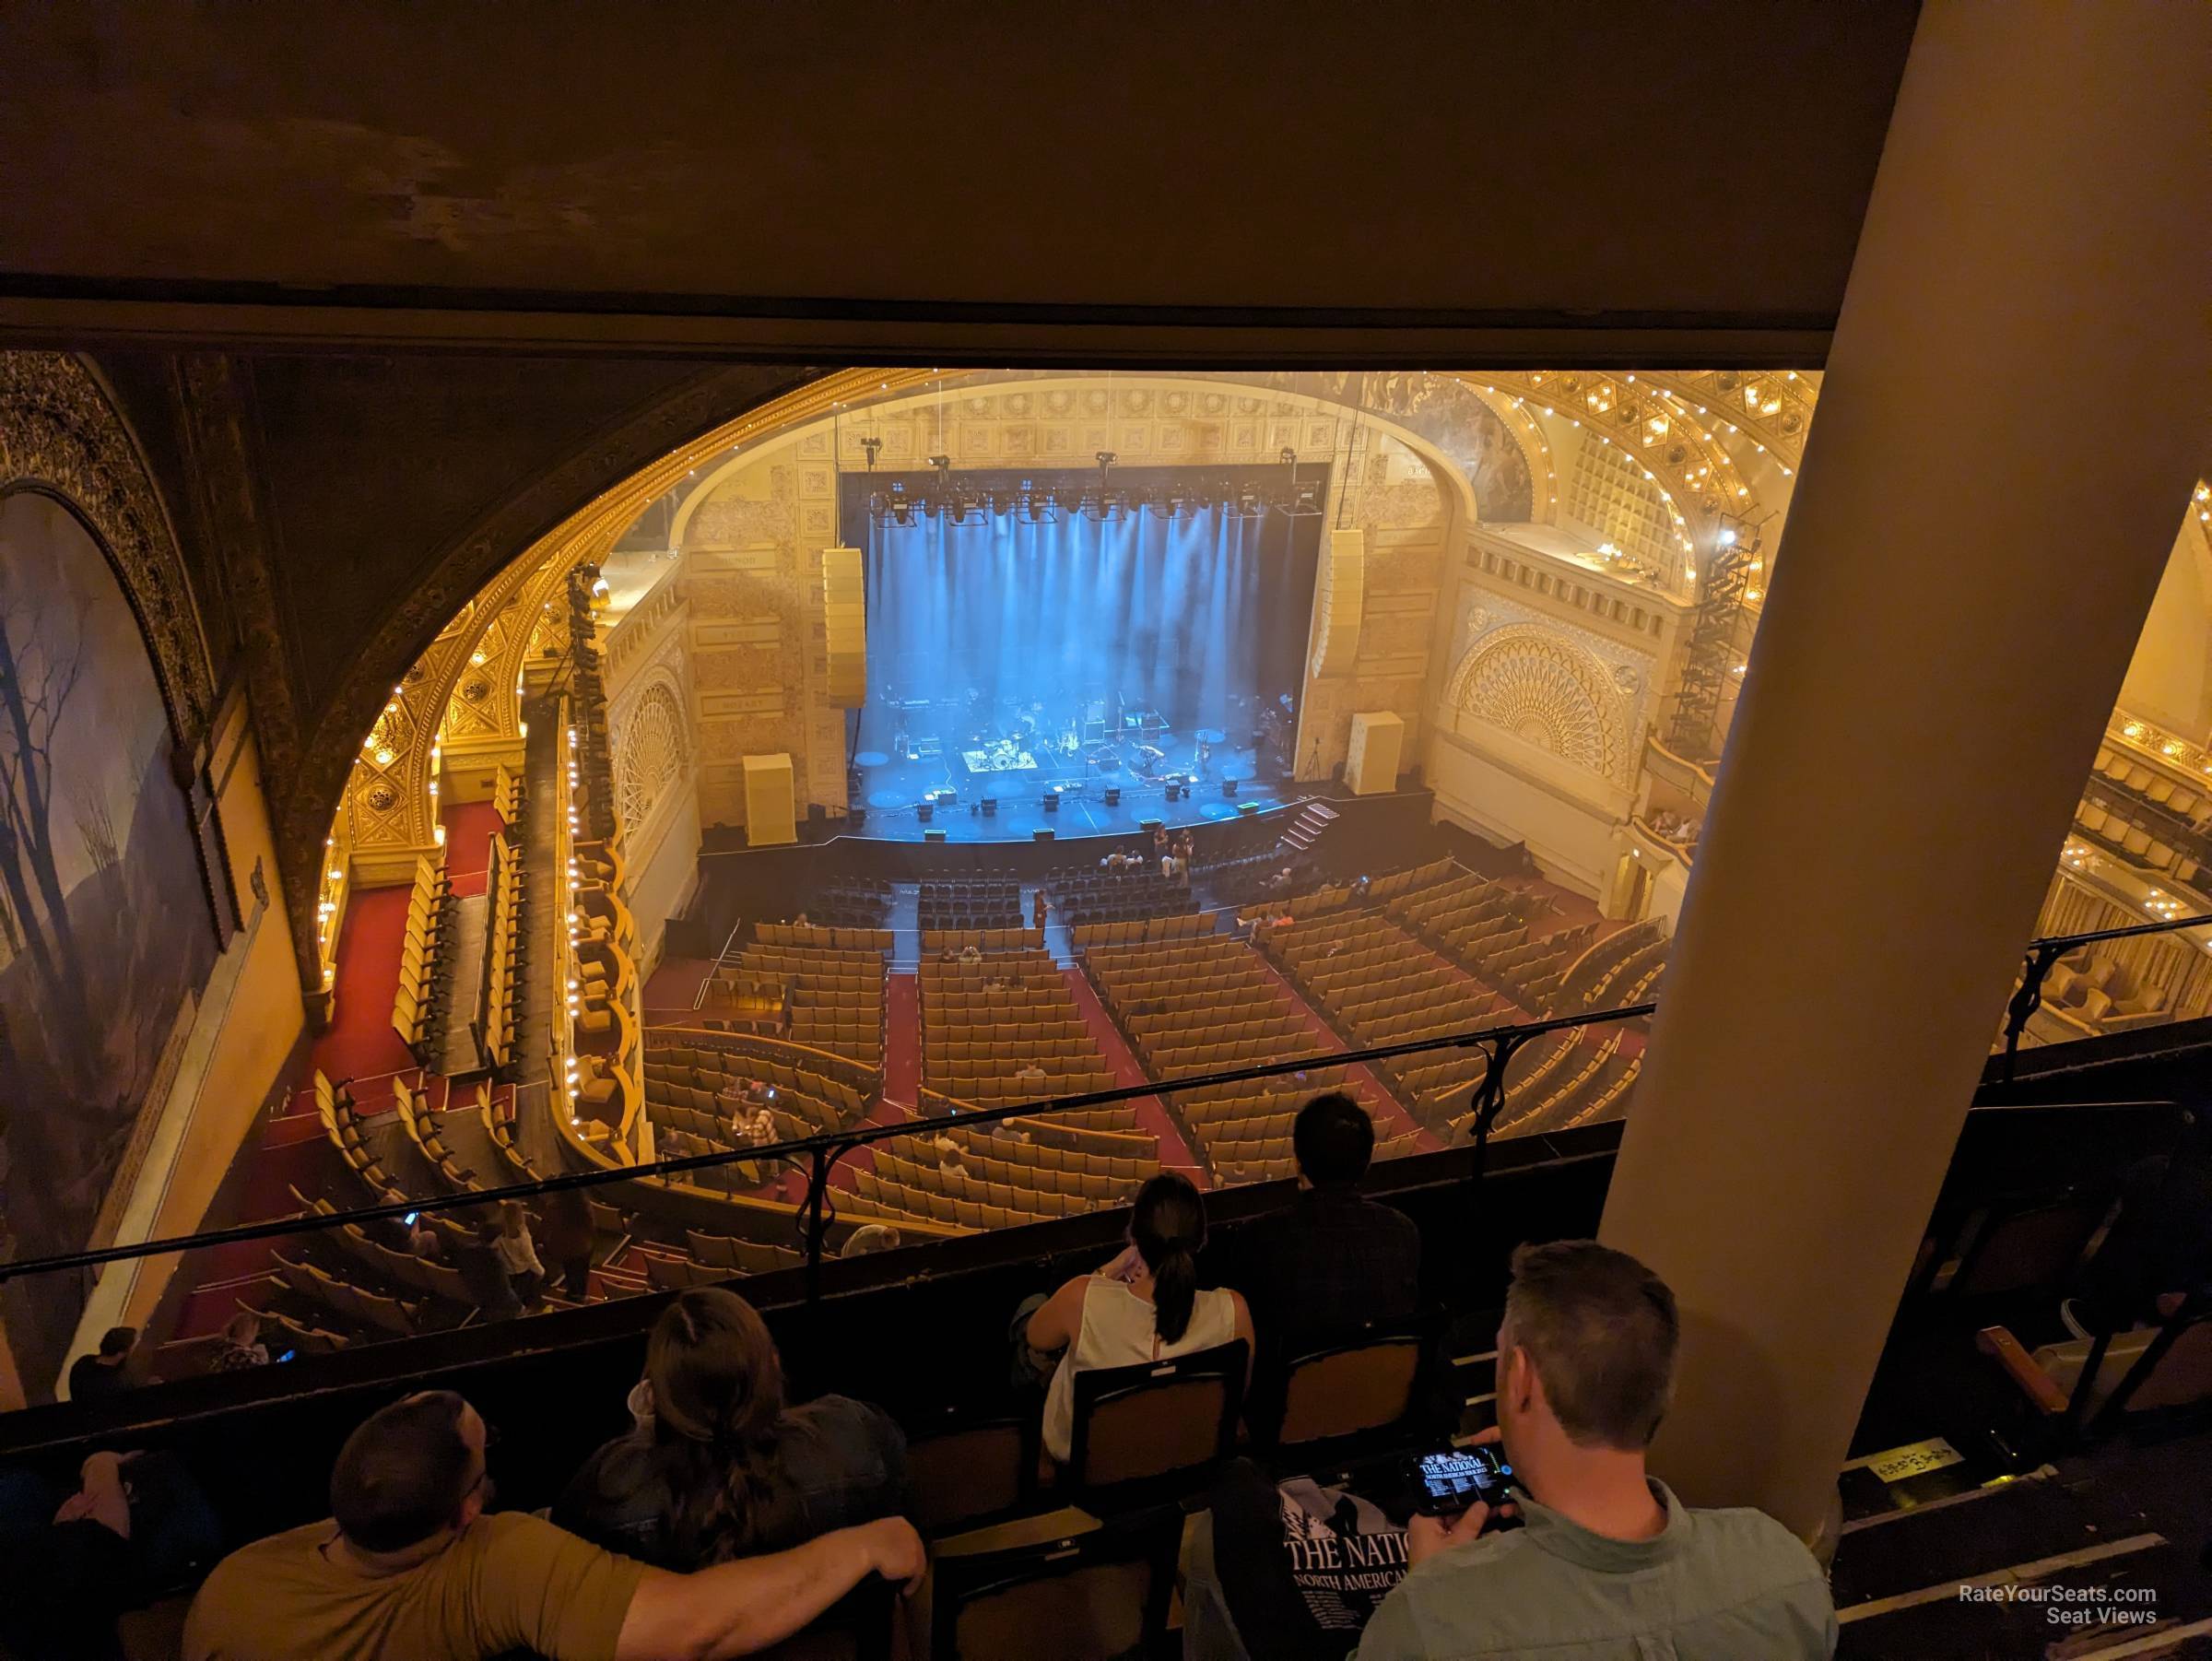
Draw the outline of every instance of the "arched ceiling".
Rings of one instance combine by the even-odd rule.
[[[1047,383],[1050,371],[952,371],[915,367],[784,374],[784,391],[747,400],[746,389],[774,385],[759,371],[693,384],[516,496],[535,504],[567,494],[579,504],[538,536],[507,543],[522,551],[502,556],[494,525],[485,522],[441,559],[438,579],[413,593],[370,641],[312,736],[285,821],[310,874],[349,767],[357,788],[381,774],[400,792],[408,839],[428,842],[429,741],[488,629],[500,624],[499,660],[485,670],[500,685],[511,680],[527,648],[535,602],[577,560],[602,559],[651,503],[670,493],[688,505],[704,499],[721,473],[758,446],[841,411],[863,420],[870,406],[969,387]],[[1617,446],[1644,468],[1669,505],[1686,541],[1710,534],[1719,513],[1758,507],[1750,464],[1761,458],[1786,481],[1800,459],[1817,393],[1817,376],[1717,371],[1525,371],[1441,374],[1491,408],[1529,458],[1539,498],[1530,516],[1546,520],[1556,511],[1559,472],[1553,441],[1574,434]],[[1299,386],[1299,402],[1359,411],[1413,448],[1444,481],[1465,487],[1449,458],[1401,417],[1374,417],[1371,405],[1405,401],[1380,384],[1393,377],[1214,374],[1199,377],[1136,375],[1124,382]],[[416,647],[411,669],[405,639],[435,633],[435,643]],[[707,419],[715,401],[743,413]],[[456,593],[470,573],[478,573],[474,594]],[[389,765],[371,765],[388,748]]]
[[[1156,362],[1289,362],[1325,336],[1339,361],[1814,361],[1837,312],[1918,7],[1910,0],[1826,6],[1724,0],[1682,12],[1486,1],[1253,12],[1247,7],[1165,7],[1135,28],[1122,12],[975,0],[952,29],[924,10],[666,6],[642,29],[629,8],[561,5],[535,28],[501,7],[395,8],[376,0],[331,0],[312,8],[16,7],[0,67],[0,149],[11,161],[0,214],[0,329],[327,344],[812,355],[852,363],[962,341],[1000,362],[1143,350]],[[1639,151],[1678,151],[1658,189]]]

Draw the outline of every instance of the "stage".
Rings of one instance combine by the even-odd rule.
[[[1177,827],[1235,819],[1241,799],[1265,809],[1283,803],[1293,760],[1320,534],[1319,514],[1243,499],[1203,470],[1165,469],[1149,506],[1103,499],[1107,481],[959,474],[921,480],[896,512],[882,506],[898,481],[880,475],[841,474],[848,524],[865,526],[866,695],[847,728],[848,801],[866,816],[851,832],[889,842],[1028,842],[1041,829],[1066,839],[1135,832],[1147,818]],[[1088,489],[1089,508],[1054,507],[1048,493]]]
[[[948,842],[1030,842],[1037,830],[1051,829],[1059,839],[1137,832],[1143,820],[1155,818],[1171,828],[1219,822],[1239,817],[1239,802],[1253,802],[1261,812],[1305,798],[1302,786],[1254,773],[1270,772],[1254,748],[1210,747],[1206,777],[1192,783],[1175,802],[1167,800],[1165,772],[1177,770],[1187,778],[1196,759],[1196,741],[1157,732],[1149,741],[1164,757],[1150,779],[1123,769],[1103,772],[1081,748],[1069,755],[1057,745],[1018,746],[1030,765],[971,770],[964,749],[925,760],[911,750],[895,757],[882,750],[861,750],[853,759],[863,786],[853,801],[865,808],[865,819],[848,833],[888,841],[924,842],[930,830],[941,830]],[[928,822],[920,818],[919,806],[930,793],[937,793]],[[1223,776],[1239,780],[1235,797],[1223,795]],[[1104,796],[1109,788],[1118,790],[1119,803],[1109,806]],[[1044,796],[1057,794],[1057,810],[1046,810]],[[992,814],[982,811],[986,797],[996,804]]]

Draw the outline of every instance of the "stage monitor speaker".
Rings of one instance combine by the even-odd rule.
[[[1318,564],[1315,608],[1317,621],[1310,671],[1315,678],[1337,678],[1351,675],[1357,655],[1363,612],[1364,583],[1364,532],[1341,528],[1329,533]]]
[[[1260,810],[1259,803],[1248,800],[1240,802],[1238,808],[1239,816],[1244,818],[1253,818],[1257,816]]]
[[[1039,828],[1034,830],[1032,833],[1034,842],[1048,842],[1055,840],[1055,833],[1053,830],[1049,828]]]
[[[1221,794],[1225,798],[1233,799],[1238,795],[1241,781],[1233,777],[1225,777],[1221,783]]]
[[[827,649],[826,698],[832,707],[857,708],[865,703],[866,695],[865,607],[860,550],[849,548],[830,548],[822,553],[822,602]]]
[[[995,796],[985,795],[981,800],[981,810],[983,815],[990,816],[995,816],[998,805]]]
[[[926,823],[933,819],[935,805],[933,801],[925,799],[917,805],[917,816],[920,820]]]
[[[1102,800],[1106,807],[1114,807],[1119,805],[1121,798],[1121,791],[1119,785],[1110,785],[1103,788]]]
[[[1180,800],[1184,793],[1184,786],[1180,781],[1170,781],[1165,787],[1165,799],[1171,802]]]
[[[1139,830],[1147,835],[1164,827],[1164,821],[1157,817],[1149,817],[1139,819]]]
[[[1355,795],[1388,793],[1395,788],[1405,731],[1403,718],[1390,712],[1353,713],[1344,780]]]
[[[1047,790],[1042,795],[1041,803],[1042,810],[1048,813],[1058,812],[1060,804],[1060,796],[1058,791]]]
[[[925,842],[941,843],[948,841],[948,833],[946,830],[934,828],[924,831],[924,839]]]
[[[747,845],[754,846],[790,844],[796,842],[795,791],[792,757],[787,753],[744,756],[742,762],[746,801]]]

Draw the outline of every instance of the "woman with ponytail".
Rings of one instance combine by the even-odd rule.
[[[675,1572],[794,1547],[828,1531],[899,1514],[906,1499],[905,1446],[898,1427],[877,1408],[832,1395],[793,1408],[785,1405],[780,1355],[759,1313],[733,1291],[709,1287],[684,1291],[664,1311],[649,1340],[645,1377],[630,1396],[635,1429],[602,1447],[584,1465],[554,1509],[554,1522],[607,1549]]]
[[[1195,1259],[1206,1238],[1203,1198],[1187,1178],[1164,1172],[1146,1182],[1136,1197],[1124,1251],[1095,1274],[1070,1280],[1035,1311],[1027,1326],[1026,1342],[1036,1352],[1064,1351],[1048,1387],[1043,1421],[1043,1448],[1057,1462],[1070,1457],[1076,1372],[1172,1358],[1242,1339],[1250,1349],[1254,1337],[1244,1299],[1231,1290],[1200,1290]]]

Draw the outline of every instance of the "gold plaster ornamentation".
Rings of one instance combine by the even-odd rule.
[[[212,709],[212,675],[194,603],[171,524],[124,422],[91,375],[75,357],[64,353],[0,351],[0,494],[35,489],[66,501],[84,518],[113,562],[120,584],[147,642],[174,736],[188,754],[198,744]]]
[[[1474,642],[1447,682],[1446,706],[1455,713],[1503,730],[1571,763],[1612,779],[1623,744],[1618,726],[1620,690],[1604,665],[1537,623],[1502,627]]]

